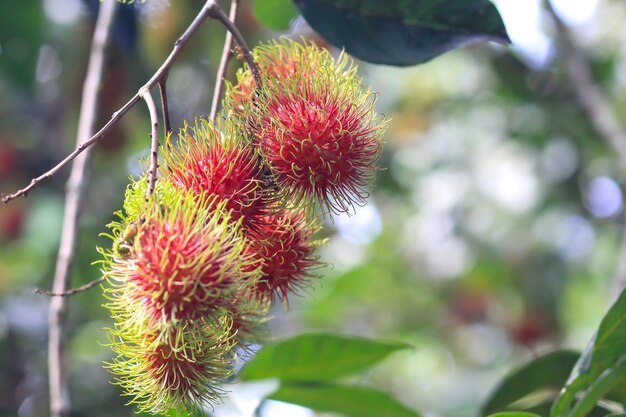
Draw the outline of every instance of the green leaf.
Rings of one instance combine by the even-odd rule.
[[[626,357],[622,357],[615,367],[605,370],[594,382],[589,389],[572,410],[570,414],[571,417],[585,417],[590,413],[601,398],[612,388],[619,382],[626,373]]]
[[[515,411],[511,412],[501,412],[494,414],[489,415],[488,417],[542,417],[539,415],[534,413],[522,412],[518,412]]]
[[[298,11],[291,0],[256,0],[254,6],[254,12],[259,22],[272,29],[280,31],[288,29],[291,20],[298,16]]]
[[[323,334],[304,334],[264,348],[244,367],[240,375],[242,380],[252,380],[278,378],[284,381],[323,381],[359,372],[372,366],[397,350],[409,348],[408,344],[384,342],[353,337],[348,337]]]
[[[401,66],[412,65],[424,62],[450,50],[477,42],[492,41],[503,43],[510,42],[500,15],[494,5],[488,0],[349,0],[294,0],[303,16],[312,27],[334,45],[345,48],[347,52],[365,61],[374,63]]]
[[[550,353],[535,359],[520,368],[513,371],[507,376],[502,381],[494,391],[483,407],[483,415],[503,410],[513,403],[541,389],[552,389],[559,390],[565,383],[580,354],[579,352],[564,350]]]
[[[338,413],[350,417],[418,417],[419,413],[408,408],[385,393],[371,388],[352,386],[320,385],[305,386],[301,385],[286,385],[267,398],[303,406],[319,412]]]
[[[611,307],[602,320],[596,335],[592,338],[572,372],[565,388],[555,402],[551,412],[551,417],[561,417],[569,414],[578,393],[593,384],[596,379],[608,369],[614,368],[626,351],[626,289]]]

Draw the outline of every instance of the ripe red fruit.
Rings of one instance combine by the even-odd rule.
[[[313,239],[313,235],[321,228],[302,213],[285,209],[283,209],[263,218],[257,229],[248,231],[249,246],[248,251],[258,262],[253,266],[261,265],[261,276],[253,288],[258,296],[272,298],[276,295],[286,301],[289,293],[294,293],[307,284],[317,268],[321,265],[314,253],[320,242]]]
[[[221,386],[226,379],[230,377],[235,369],[232,365],[234,342],[228,335],[228,328],[224,328],[224,323],[199,322],[193,325],[164,328],[145,326],[142,332],[133,332],[120,326],[113,332],[116,339],[112,346],[113,350],[118,354],[107,366],[117,376],[115,383],[123,387],[127,394],[138,407],[139,411],[146,411],[157,414],[166,414],[172,410],[193,412],[218,403],[221,399]]]
[[[211,198],[208,203],[203,195],[196,196],[191,192],[182,193],[173,187],[160,186],[156,193],[166,202],[167,206],[152,202],[145,206],[142,215],[144,219],[136,222],[136,231],[130,240],[124,237],[127,228],[118,227],[117,235],[125,241],[123,254],[110,256],[110,265],[105,273],[116,286],[109,291],[115,301],[107,305],[116,317],[129,309],[136,312],[137,316],[146,315],[154,322],[159,322],[169,326],[181,321],[192,321],[202,317],[214,317],[227,303],[228,298],[242,289],[253,284],[258,276],[258,272],[251,268],[252,258],[244,255],[246,247],[240,228],[230,220],[227,213],[223,211],[224,204],[216,205]],[[142,200],[141,187],[137,187],[136,199]],[[216,206],[216,209],[206,210],[206,206]]]
[[[257,147],[266,160],[273,178],[285,199],[296,204],[320,203],[322,207],[335,212],[347,212],[356,204],[363,204],[367,194],[366,188],[373,178],[382,146],[382,121],[374,112],[374,97],[371,92],[363,90],[356,69],[344,54],[335,60],[328,51],[311,44],[301,45],[290,40],[263,46],[252,51],[259,62],[262,80],[255,97],[252,96],[249,69],[240,73],[238,86],[229,89],[231,99],[226,99],[226,107],[232,110],[233,117],[249,130]]]
[[[335,94],[331,92],[307,87],[303,91],[278,93],[268,101],[256,120],[255,131],[259,146],[268,162],[279,186],[284,188],[289,199],[297,203],[311,197],[335,212],[347,212],[354,203],[363,204],[368,192],[364,191],[371,181],[381,148],[378,126],[373,126],[369,106],[354,104],[350,97]]]
[[[261,159],[242,137],[240,132],[227,125],[223,137],[217,128],[204,121],[201,126],[183,131],[176,148],[169,146],[165,152],[165,165],[164,170],[167,181],[180,188],[193,191],[197,194],[203,193],[210,197],[216,197],[215,203],[224,202],[226,210],[231,210],[231,219],[235,221],[241,219],[246,223],[253,220],[257,216],[265,213],[272,198],[272,192],[266,186]]]

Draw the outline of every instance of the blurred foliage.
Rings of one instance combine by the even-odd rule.
[[[479,45],[454,51],[421,66],[402,69],[362,64],[359,71],[379,95],[378,109],[391,119],[382,169],[368,205],[328,222],[329,245],[319,253],[330,265],[316,283],[286,309],[277,304],[271,324],[274,336],[281,339],[309,330],[399,340],[417,348],[396,353],[363,375],[351,377],[357,385],[386,392],[425,416],[475,416],[503,376],[546,351],[557,349],[583,350],[623,283],[623,167],[582,113],[569,82],[558,63],[559,55],[547,17],[536,1],[523,2],[530,16],[536,8],[537,16],[521,30],[536,43],[528,48],[515,26],[524,14],[504,11],[517,1],[497,0],[514,47]],[[62,159],[73,147],[82,83],[97,0],[44,0],[4,3],[0,17],[0,123],[0,193],[12,192]],[[0,416],[47,416],[46,347],[48,298],[33,294],[34,287],[50,288],[60,231],[67,169],[22,198],[0,207]],[[99,125],[103,124],[153,73],[203,2],[154,0],[121,7],[105,75]],[[77,286],[98,277],[96,246],[107,244],[99,235],[121,204],[128,177],[142,171],[137,161],[149,153],[147,110],[138,105],[97,148],[81,222],[81,233],[72,283]],[[68,349],[73,417],[134,416],[101,364],[111,356],[102,328],[110,325],[98,288],[71,298]],[[624,107],[626,83],[621,70],[626,63],[623,33],[626,5],[618,0],[599,0],[591,15],[569,22],[600,86],[618,110]],[[207,115],[224,35],[222,27],[209,21],[193,39],[170,74],[168,90],[175,129],[196,115]],[[297,17],[284,32],[274,32],[256,20],[254,1],[242,1],[237,21],[250,45],[281,35],[310,37],[321,45],[328,45]],[[279,415],[278,404],[267,401],[261,408],[261,416]],[[229,402],[214,415],[230,416]],[[228,79],[233,79],[238,62],[230,65]],[[544,416],[547,407],[534,409]]]

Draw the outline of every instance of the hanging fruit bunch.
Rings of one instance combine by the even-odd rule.
[[[310,285],[321,264],[314,252],[322,242],[315,236],[321,228],[320,217],[329,212],[348,212],[364,202],[381,151],[384,120],[374,113],[374,94],[363,88],[355,67],[344,53],[335,60],[328,51],[313,45],[285,40],[257,47],[252,53],[261,75],[260,85],[255,82],[251,69],[245,66],[239,71],[236,84],[228,86],[220,125],[201,119],[181,130],[176,140],[169,140],[162,154],[161,173],[153,194],[146,200],[148,181],[144,177],[129,185],[118,221],[110,223],[112,249],[102,249],[108,311],[116,322],[109,331],[111,347],[117,356],[107,365],[140,412],[165,413],[173,409],[192,410],[213,404],[220,399],[222,383],[234,374],[236,354],[263,336],[269,309],[277,298],[287,302],[289,296]]]

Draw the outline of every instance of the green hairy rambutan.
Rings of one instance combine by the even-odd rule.
[[[137,330],[118,326],[111,331],[112,349],[118,355],[106,366],[116,375],[115,382],[125,390],[124,395],[131,397],[130,404],[136,404],[139,411],[147,411],[153,413],[166,413],[172,409],[192,411],[215,404],[222,396],[221,386],[225,380],[232,376],[234,369],[232,362],[234,353],[235,341],[230,336],[230,323],[226,317],[218,322],[202,320],[195,323],[181,323],[177,326],[169,326],[164,329],[145,323],[136,323]]]
[[[151,201],[147,203],[139,219],[133,219],[136,229],[134,239],[125,257],[113,256],[105,273],[112,287],[109,291],[117,292],[120,288],[124,297],[118,303],[137,305],[137,311],[145,311],[153,321],[159,321],[164,325],[170,325],[180,320],[192,320],[210,315],[224,305],[225,299],[243,287],[254,284],[258,278],[258,271],[251,269],[253,258],[245,254],[245,240],[238,225],[230,222],[229,212],[224,211],[225,203],[218,204],[215,209],[214,198],[206,198],[204,194],[198,195],[192,192],[181,192],[171,187],[166,193],[164,188],[160,194],[173,193],[167,206]],[[138,194],[127,196],[127,199],[143,199],[142,187],[134,187]],[[110,309],[115,310],[115,304],[109,304]]]

